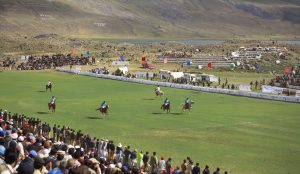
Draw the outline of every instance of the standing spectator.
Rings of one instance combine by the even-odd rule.
[[[171,174],[172,163],[170,162],[172,162],[171,158],[168,158],[168,161],[166,163],[166,170],[167,174]]]
[[[137,155],[137,163],[139,170],[142,166],[143,153],[141,150]]]
[[[189,160],[189,164],[188,164],[186,172],[187,171],[186,173],[189,174],[193,173],[192,172],[193,166],[194,168],[193,161]]]
[[[181,168],[182,174],[186,174],[187,166],[186,160],[184,158],[182,165],[181,163]]]
[[[118,162],[122,162],[123,157],[121,156],[123,156],[123,152],[122,145],[123,144],[119,143],[116,149],[116,161]]]
[[[220,174],[220,168],[217,168],[216,171],[213,172],[213,174]]]
[[[129,161],[131,153],[132,153],[130,149],[130,146],[127,146],[124,151],[124,164],[125,166],[129,166]]]
[[[192,170],[192,174],[200,174],[200,170],[201,172],[199,165],[199,163],[196,163],[196,167],[195,165]]]
[[[255,84],[255,88],[257,91],[258,85],[258,81],[256,79]]]
[[[143,157],[142,161],[143,159],[144,171],[148,171],[149,163],[149,153],[147,150],[146,152],[143,156]]]
[[[136,149],[133,151],[132,152],[130,156],[130,166],[132,167],[136,167],[137,165],[137,149]]]
[[[156,152],[153,152],[153,154],[150,158],[151,173],[152,174],[156,174],[157,172],[158,160],[156,156]]]
[[[210,170],[208,165],[206,165],[205,168],[202,173],[205,174],[210,174]]]
[[[164,172],[166,169],[166,163],[163,156],[162,158],[161,156],[161,159],[158,164],[158,173],[160,174],[164,173]]]

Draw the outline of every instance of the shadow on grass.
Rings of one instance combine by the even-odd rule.
[[[178,113],[174,112],[176,113],[172,112],[168,113],[164,112],[154,112],[151,114],[156,115],[183,115],[183,113],[179,112]]]
[[[91,119],[103,119],[99,116],[100,117],[95,117],[89,116],[86,118]]]
[[[40,91],[35,91],[38,92],[43,93],[47,91],[38,90]]]
[[[183,113],[179,112],[181,113],[170,113],[168,114],[177,115],[183,115]]]
[[[155,98],[143,98],[143,100],[155,100]]]
[[[166,113],[160,112],[154,112],[151,114],[156,115],[161,115]]]
[[[37,112],[37,114],[50,114],[50,112]]]

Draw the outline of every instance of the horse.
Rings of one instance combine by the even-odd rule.
[[[195,103],[192,101],[189,103],[183,103],[182,106],[182,111],[184,112],[186,110],[190,111],[192,107],[192,103],[193,104]]]
[[[49,88],[50,91],[51,93],[52,85],[53,84],[50,84],[48,85],[47,83],[46,88],[46,93]]]
[[[163,111],[167,111],[168,114],[170,111],[170,104],[162,104],[161,109],[163,109]]]
[[[109,107],[107,104],[106,107],[101,107],[95,110],[99,110],[102,115],[108,115],[108,111]]]
[[[54,103],[50,103],[52,102],[48,103],[49,112],[51,110],[53,112],[55,112],[56,106],[56,104]]]
[[[155,91],[156,96],[158,96],[162,97],[164,94],[164,92],[162,91]]]

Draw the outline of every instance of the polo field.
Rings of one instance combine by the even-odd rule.
[[[53,125],[62,125],[81,131],[94,137],[113,140],[116,144],[120,142],[125,146],[130,145],[132,149],[152,152],[156,151],[158,157],[172,158],[174,166],[180,165],[187,156],[191,156],[194,162],[199,162],[202,170],[204,165],[209,164],[212,169],[218,167],[231,173],[260,174],[271,172],[276,174],[289,173],[297,173],[300,168],[300,105],[296,103],[289,103],[233,96],[228,95],[162,87],[163,96],[156,96],[154,91],[155,86],[145,85],[90,77],[47,70],[48,71],[4,71],[0,73],[0,108],[4,109],[31,117],[36,117]],[[108,114],[104,117],[96,110],[104,99],[109,106]],[[186,97],[190,98],[194,103],[190,111],[182,111],[182,104]],[[171,101],[170,113],[164,112],[161,108],[165,97]],[[52,112],[48,110],[48,104],[52,96],[56,96],[56,111]],[[45,85],[48,80],[52,80],[52,91],[45,91]]]

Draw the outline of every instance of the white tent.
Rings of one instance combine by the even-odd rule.
[[[182,72],[170,72],[170,74],[174,79],[178,79],[179,78],[184,77],[184,73]]]

